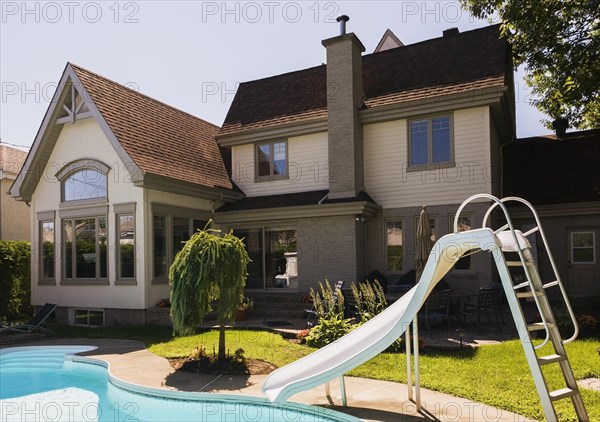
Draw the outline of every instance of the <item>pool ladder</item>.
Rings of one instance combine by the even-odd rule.
[[[578,325],[559,274],[538,216],[532,205],[521,198],[513,197],[499,199],[491,195],[479,194],[469,198],[459,207],[455,218],[454,229],[456,233],[460,213],[467,204],[476,199],[491,199],[492,203],[484,217],[482,226],[485,227],[493,209],[498,206],[503,210],[507,224],[494,231],[501,245],[494,253],[494,258],[516,326],[546,418],[550,422],[558,422],[554,402],[570,398],[579,422],[590,422],[564,346],[578,337]],[[558,287],[574,327],[574,333],[570,338],[563,340],[559,331],[546,291],[554,287]],[[554,281],[542,282],[537,268],[528,237],[537,233],[540,235],[554,274]],[[525,233],[515,230],[505,205],[508,201],[521,203],[529,208],[535,220],[536,225]],[[542,371],[542,365],[559,365],[566,386],[551,392]],[[519,299],[534,299],[541,321],[527,324]],[[524,274],[524,281],[514,284],[509,268],[521,268]],[[534,346],[532,336],[539,332],[543,332],[545,336],[541,344]],[[548,343],[552,345],[553,353],[539,356],[539,351]],[[516,254],[519,260],[512,258],[507,260],[506,254]]]

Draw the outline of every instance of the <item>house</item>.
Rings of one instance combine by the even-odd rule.
[[[72,64],[68,63],[21,173],[11,188],[11,195],[32,205],[31,229],[34,242],[32,264],[32,304],[59,303],[58,318],[75,324],[144,323],[147,310],[169,295],[168,267],[184,241],[211,218],[217,226],[243,237],[251,259],[247,287],[255,296],[265,291],[306,293],[324,279],[356,281],[372,270],[379,270],[393,281],[414,268],[415,227],[422,204],[428,206],[434,238],[450,232],[457,206],[468,196],[482,192],[500,194],[501,146],[515,138],[513,75],[510,48],[495,25],[461,33],[454,28],[433,39],[406,46],[389,35],[375,54],[362,55],[365,49],[356,35],[348,32],[322,41],[328,64],[241,84],[221,129]],[[463,259],[446,279],[457,292],[470,292],[491,279],[491,260],[485,253]],[[480,225],[488,203],[476,203],[459,223],[464,228]]]
[[[534,205],[539,215],[559,273],[569,296],[591,296],[600,294],[600,256],[597,248],[600,237],[600,167],[598,162],[600,155],[600,129],[596,129],[518,139],[506,145],[503,150],[504,183],[503,190],[505,196],[515,196],[526,198]],[[547,255],[540,251],[538,256],[541,280],[552,281],[554,274]],[[514,214],[517,223],[525,227],[534,223],[528,214],[516,208]]]
[[[226,118],[216,137],[219,146],[231,149],[232,181],[246,194],[242,200],[222,205],[215,217],[217,222],[245,238],[252,259],[247,286],[256,289],[273,288],[281,251],[297,250],[298,290],[305,292],[322,280],[359,280],[372,270],[378,270],[394,281],[413,268],[416,225],[422,205],[427,205],[435,239],[451,231],[455,211],[464,199],[475,193],[500,194],[500,146],[515,138],[515,119],[512,64],[509,45],[501,38],[498,25],[460,33],[456,28],[444,31],[444,36],[410,45],[401,44],[364,56],[364,47],[356,35],[347,33],[323,41],[328,64],[240,84]],[[470,292],[492,279],[491,260],[485,253],[463,259],[447,278],[455,292]],[[489,203],[483,202],[473,206],[460,222],[462,227],[479,226]],[[391,37],[386,33],[382,45]]]
[[[82,324],[145,323],[146,309],[169,295],[168,269],[173,257],[194,230],[205,227],[217,204],[241,198],[228,177],[219,149],[214,140],[218,127],[74,65],[68,63],[22,170],[11,189],[11,196],[31,204],[32,260],[32,304],[58,303],[57,316],[59,320]]]
[[[30,240],[29,216],[30,210],[26,203],[15,201],[7,194],[13,182],[19,173],[25,160],[27,153],[21,150],[12,147],[8,145],[0,145],[0,240]]]

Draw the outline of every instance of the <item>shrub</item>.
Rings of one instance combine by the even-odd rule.
[[[368,321],[387,308],[388,303],[382,287],[378,281],[373,282],[375,283],[360,283],[352,285],[352,293],[356,302],[356,307],[362,324]],[[402,348],[402,338],[400,337],[386,350],[390,352],[400,352]]]
[[[311,295],[315,312],[318,320],[318,325],[311,329],[306,339],[306,343],[308,346],[320,348],[337,340],[352,330],[352,325],[349,319],[344,319],[344,301],[342,292],[338,289],[335,295],[327,280],[325,283],[320,283],[320,294],[311,289]]]
[[[360,283],[352,285],[352,293],[356,302],[356,306],[361,322],[363,323],[371,319],[387,307],[387,301],[382,287],[378,281],[373,282],[375,283]]]
[[[329,317],[319,319],[319,324],[311,329],[310,332],[306,338],[306,344],[311,347],[320,348],[334,342],[351,331],[353,327],[349,320],[344,318],[338,314]]]
[[[24,241],[0,241],[0,314],[10,320],[25,318],[30,315],[30,296],[31,292],[30,277],[30,263],[31,255],[30,242]]]
[[[335,295],[329,283],[327,281],[324,283],[320,283],[320,294],[316,292],[311,288],[310,294],[312,299],[314,308],[317,318],[319,321],[323,318],[331,318],[337,316],[341,316],[343,320],[344,312],[344,300],[342,292],[338,289]]]
[[[597,320],[594,316],[585,314],[587,315],[581,315],[577,317],[577,321],[579,326],[581,335],[584,336],[597,336],[600,332],[599,333],[600,326]]]

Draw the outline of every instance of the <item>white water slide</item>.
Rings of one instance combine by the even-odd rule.
[[[474,249],[486,250],[501,247],[493,231],[487,227],[443,236],[435,244],[430,254],[419,283],[385,310],[341,339],[271,373],[264,382],[262,390],[271,402],[282,402],[297,393],[329,382],[381,353],[400,337],[415,318],[419,310],[435,286],[463,255]]]
[[[554,402],[569,399],[580,422],[588,422],[589,418],[563,344],[571,342],[577,337],[578,328],[574,312],[570,304],[538,215],[532,205],[524,199],[513,197],[500,199],[488,194],[477,194],[465,200],[455,214],[454,229],[455,233],[444,236],[435,243],[419,281],[416,286],[385,310],[363,325],[335,342],[275,371],[267,377],[262,387],[263,392],[273,402],[282,402],[297,393],[328,382],[343,375],[350,370],[372,358],[383,351],[404,333],[413,321],[413,340],[415,351],[415,370],[416,404],[420,407],[418,360],[418,330],[415,317],[435,286],[462,256],[476,250],[486,250],[492,253],[526,358],[547,420],[553,422],[558,420]],[[458,223],[461,211],[472,201],[490,200],[491,204],[483,219],[482,228],[458,233]],[[546,290],[558,288],[572,321],[574,332],[570,338],[563,340],[559,331]],[[508,201],[528,208],[535,225],[524,233],[515,229],[505,205]],[[543,281],[539,274],[529,238],[538,237],[553,270],[552,281]],[[557,365],[563,376],[563,388],[553,391],[548,388],[541,365]],[[519,299],[533,300],[542,321],[527,323]],[[506,224],[494,231],[485,225],[495,207],[501,208]],[[517,283],[513,280],[509,266],[521,271],[526,280]],[[530,333],[541,332],[543,340],[536,345]],[[407,371],[410,385],[410,348],[407,342]],[[547,352],[546,344],[551,344],[553,354],[539,355]],[[342,398],[345,405],[345,387],[341,382]],[[412,396],[412,386],[409,390],[409,400]],[[516,253],[518,260],[513,259]]]

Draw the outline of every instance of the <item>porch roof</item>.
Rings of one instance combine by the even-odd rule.
[[[237,202],[227,204],[220,208],[217,212],[239,211],[254,210],[295,206],[326,204],[355,202],[364,202],[377,203],[365,192],[361,191],[357,196],[348,198],[342,198],[330,200],[326,197],[328,190],[313,191],[283,194],[264,196],[250,197],[246,197]]]

